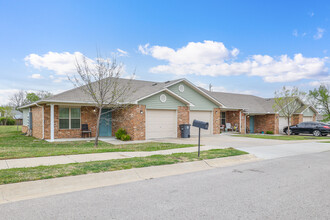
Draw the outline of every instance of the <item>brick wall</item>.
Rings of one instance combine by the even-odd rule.
[[[28,126],[23,125],[22,128],[22,133],[27,133],[28,131]]]
[[[43,137],[43,128],[42,111],[42,107],[36,106],[34,107],[32,107],[32,136],[33,136],[37,138],[42,139]]]
[[[291,125],[295,125],[300,123],[303,122],[303,114],[296,114],[292,116],[291,119]]]
[[[241,120],[241,126],[240,133],[242,134],[246,134],[246,126],[245,121],[246,117],[244,113],[242,111],[241,115],[242,119]]]
[[[189,107],[187,106],[178,106],[177,115],[177,126],[178,124],[177,131],[177,137],[179,138],[181,137],[181,133],[179,125],[182,124],[189,124]]]
[[[236,123],[237,126],[239,126],[239,111],[227,111],[226,114],[226,123],[231,123],[231,126],[234,127]]]
[[[114,136],[115,132],[120,128],[124,128],[130,136],[131,136],[132,140],[145,140],[145,112],[146,110],[144,105],[134,105],[126,109],[124,109],[118,110],[112,113],[112,135]],[[141,113],[142,110],[142,115]]]
[[[55,104],[54,109],[54,137],[55,139],[64,138],[80,138],[81,136],[81,129],[59,129],[59,106]],[[92,137],[95,137],[96,133],[97,115],[98,111],[93,112],[94,108],[95,107],[83,106],[81,108],[81,124],[88,124],[88,128],[91,129],[92,133]],[[46,139],[50,139],[50,106],[46,105],[48,106],[44,106],[44,121],[45,125],[44,138]]]
[[[213,134],[220,134],[220,133],[221,119],[220,121],[221,113],[220,108],[214,108],[213,113]]]
[[[259,133],[262,131],[264,131],[266,134],[266,131],[272,131],[277,134],[278,128],[276,132],[275,118],[276,120],[276,118],[274,114],[270,114],[266,115],[258,115],[254,116],[254,131],[255,133]]]

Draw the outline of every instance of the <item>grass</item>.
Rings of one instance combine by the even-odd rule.
[[[247,154],[246,152],[241,151],[231,148],[225,149],[215,149],[201,152],[200,158],[197,157],[197,152],[191,153],[177,153],[169,155],[156,155],[145,157],[121,159],[80,163],[66,164],[62,165],[44,166],[25,168],[17,168],[0,170],[0,184],[17,183],[17,182],[30,181],[60,177],[68,176],[72,176],[93,173],[121,170],[135,168],[154,166],[179,163],[193,161],[240,155]]]
[[[136,144],[132,144],[114,145],[100,141],[98,148],[93,148],[94,145],[93,141],[57,142],[53,142],[51,143],[44,140],[37,139],[33,137],[26,137],[20,132],[21,128],[20,127],[18,132],[16,126],[0,126],[0,160],[7,159],[23,158],[32,157],[55,156],[61,155],[84,154],[93,153],[112,152],[135,151],[153,151],[170,149],[179,148],[191,147],[196,145],[186,144],[160,143],[154,142]]]
[[[322,139],[330,139],[330,137],[325,136],[325,137],[306,136],[294,135],[289,135],[291,136],[285,135],[280,136],[274,135],[268,135],[250,134],[247,134],[243,135],[232,135],[235,137],[246,137],[253,138],[268,139],[285,140],[305,140]]]

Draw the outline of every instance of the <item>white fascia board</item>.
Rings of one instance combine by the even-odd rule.
[[[166,90],[164,89],[166,88],[160,90],[150,94],[141,98],[137,99],[134,103],[134,104],[138,104],[138,102],[145,99],[157,94]]]
[[[183,82],[187,83],[189,85],[202,95],[218,105],[219,106],[224,107],[226,106],[211,96],[200,89],[192,83],[186,79],[182,79],[178,81],[171,84],[165,86],[165,88],[167,88],[178,83]]]
[[[189,101],[185,99],[173,92],[168,89],[167,89],[164,91],[175,97],[186,104],[188,104],[190,106],[196,106],[190,102]]]
[[[194,106],[194,105],[180,96],[171,91],[166,88],[162,89],[158,91],[148,95],[139,99],[134,102],[134,104],[138,104],[139,101],[143,100],[159,93],[164,92],[165,92],[171,95],[172,96],[173,96],[186,104],[188,104],[190,106]]]

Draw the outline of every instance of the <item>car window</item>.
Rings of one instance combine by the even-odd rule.
[[[298,127],[305,128],[306,127],[306,123],[301,123],[296,126]]]

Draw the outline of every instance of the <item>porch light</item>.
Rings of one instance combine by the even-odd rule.
[[[143,110],[140,110],[140,114],[143,114]]]

